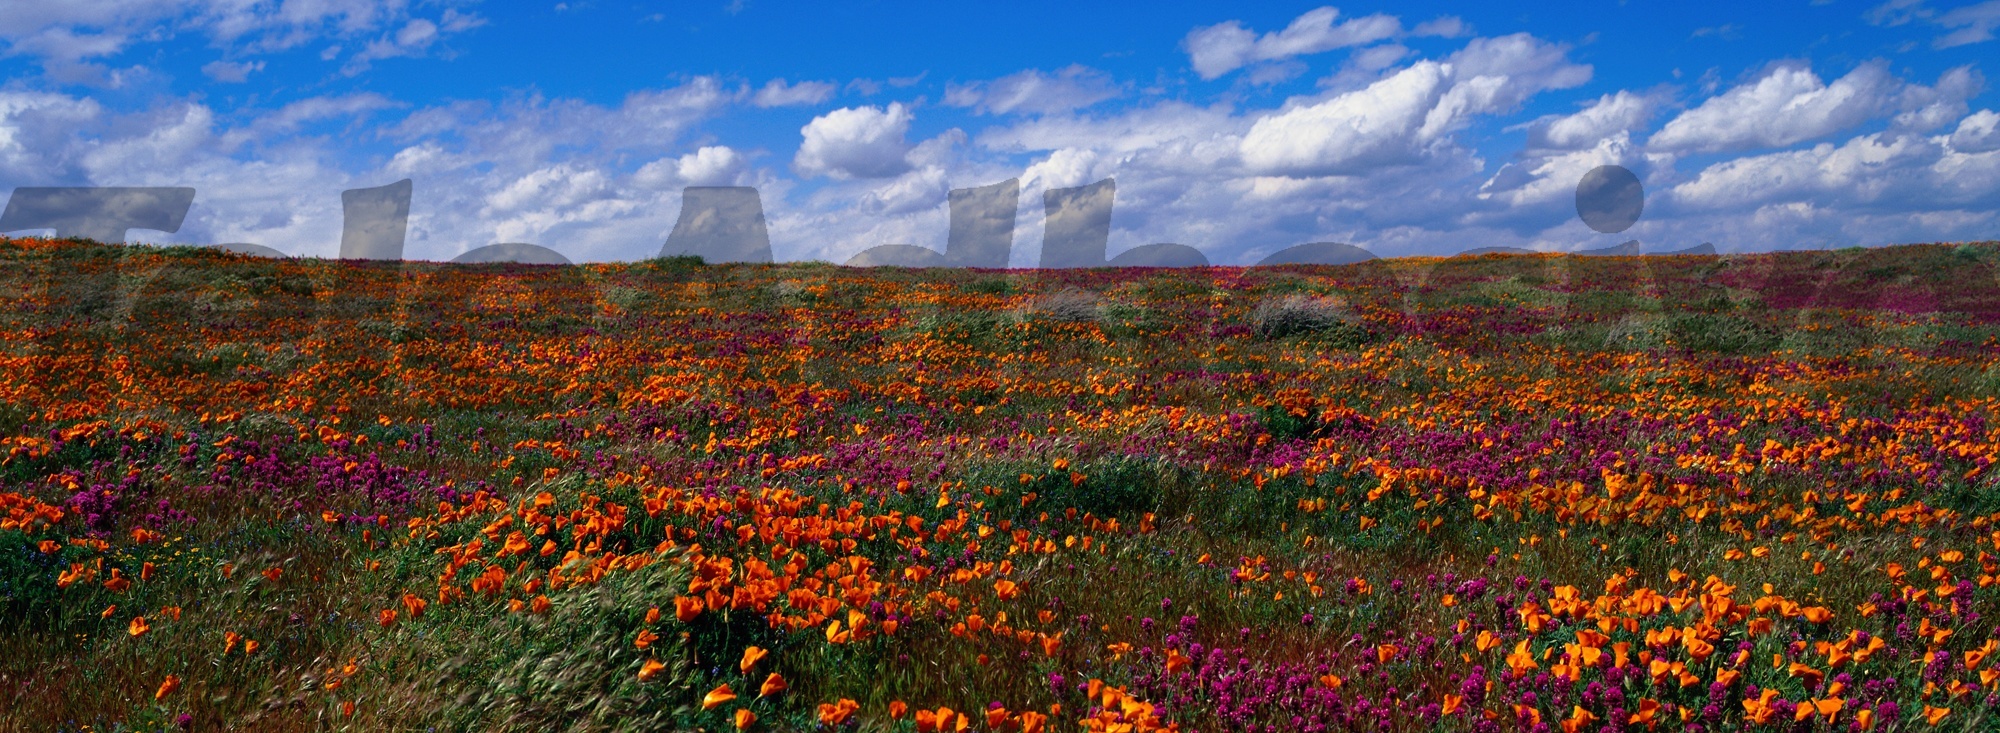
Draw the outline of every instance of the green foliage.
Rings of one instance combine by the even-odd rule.
[[[1312,439],[1324,426],[1317,413],[1303,416],[1295,415],[1282,407],[1273,405],[1260,408],[1260,420],[1273,440],[1284,442]]]
[[[1251,326],[1258,335],[1267,339],[1280,339],[1296,336],[1311,336],[1337,348],[1349,348],[1372,342],[1376,336],[1343,302],[1335,298],[1294,294],[1280,298],[1264,300],[1251,314]]]
[[[1166,488],[1186,480],[1187,472],[1164,461],[1126,457],[1116,457],[1078,463],[1063,470],[1055,470],[1044,464],[994,464],[973,469],[967,473],[967,483],[972,486],[991,485],[1003,491],[997,505],[1019,521],[1043,511],[1073,508],[1105,518],[1133,519],[1145,513],[1159,511]],[[1032,492],[1037,498],[1024,506],[1019,499]],[[1018,481],[1021,474],[1031,475],[1032,480],[1025,484]],[[1083,482],[1077,483],[1071,473],[1082,474]]]
[[[1775,330],[1754,321],[1739,316],[1710,313],[1688,313],[1674,316],[1668,326],[1677,345],[1688,350],[1734,355],[1767,353],[1778,346],[1780,336]]]
[[[1018,289],[1010,278],[1002,276],[981,277],[966,283],[965,289],[969,292],[985,295],[996,295],[1003,296],[1017,293]]]
[[[52,554],[40,552],[37,545],[40,540],[49,539],[48,535],[31,536],[17,530],[0,531],[0,629],[10,633],[24,625],[47,626],[58,616],[65,603],[62,589],[57,587],[58,574],[66,568],[62,551]]]
[[[424,688],[389,692],[391,698],[406,698],[417,718],[445,724],[455,730],[518,730],[575,731],[671,729],[691,711],[689,703],[701,694],[692,687],[694,676],[670,610],[653,648],[642,652],[633,647],[645,610],[685,590],[688,575],[683,567],[662,561],[637,571],[614,573],[592,587],[557,594],[546,614],[509,613],[494,603],[473,600],[456,607],[435,607],[422,619],[398,625],[376,642],[376,648],[389,650],[374,666],[385,677],[424,682]],[[653,657],[668,666],[649,682],[637,679],[642,664]],[[443,710],[431,709],[435,702],[448,702]]]
[[[645,266],[656,271],[681,271],[704,268],[708,265],[701,256],[692,254],[682,254],[652,258],[642,261]]]

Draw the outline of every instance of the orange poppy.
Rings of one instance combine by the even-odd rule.
[[[128,625],[128,632],[131,637],[138,637],[147,633],[151,629],[143,616],[138,616],[133,618]]]
[[[836,726],[845,723],[860,707],[857,701],[843,698],[836,703],[824,703],[819,705],[817,709],[817,720],[823,724],[831,726]]]
[[[759,662],[769,654],[768,650],[752,645],[745,648],[739,663],[739,670],[747,676]]]
[[[760,698],[776,694],[783,691],[789,687],[787,683],[778,673],[770,673],[760,687],[759,694]]]
[[[1950,714],[1951,709],[1943,707],[1933,707],[1925,704],[1924,709],[1924,717],[1929,725],[1935,726],[1942,720]]]
[[[737,697],[728,684],[724,683],[712,690],[704,696],[702,704],[704,710],[709,710],[732,701]]]
[[[169,674],[163,681],[156,692],[155,699],[160,700],[177,690],[180,685],[181,679],[176,675]]]
[[[733,720],[734,726],[739,730],[746,730],[756,721],[757,717],[752,711],[746,708],[740,708],[734,713]]]
[[[649,681],[666,668],[665,664],[655,659],[649,659],[642,664],[637,677],[642,681]]]

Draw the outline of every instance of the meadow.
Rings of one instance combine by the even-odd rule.
[[[2000,243],[1681,257],[1500,256],[1380,260],[1342,267],[1039,270],[855,269],[818,264],[708,265],[690,257],[572,267],[259,259],[202,249],[104,246],[81,240],[0,239],[0,729],[31,731],[245,730],[1168,731],[2000,731],[2000,414]]]

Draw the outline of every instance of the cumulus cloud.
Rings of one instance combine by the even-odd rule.
[[[794,159],[794,169],[803,176],[825,176],[842,180],[856,178],[886,178],[901,174],[911,168],[906,158],[911,146],[904,140],[914,114],[901,103],[891,103],[887,109],[872,106],[844,108],[816,117],[800,130],[804,139]]]
[[[1649,140],[1649,145],[1668,150],[1708,152],[1763,147],[1782,147],[1849,129],[1879,114],[1897,86],[1881,63],[1869,63],[1859,67],[1829,85],[1806,66],[1789,64],[1775,66],[1757,80],[1734,87],[1673,118]]]
[[[1336,23],[1340,12],[1334,7],[1320,7],[1303,13],[1284,29],[1259,35],[1234,20],[1193,30],[1183,40],[1183,49],[1188,53],[1192,67],[1204,79],[1214,79],[1249,64],[1319,53],[1339,48],[1364,45],[1402,34],[1401,23],[1395,16],[1376,14]],[[1455,33],[1460,26],[1445,23],[1428,29],[1431,33],[1442,35],[1447,31]]]
[[[583,168],[568,164],[561,164],[538,169],[518,178],[504,188],[486,197],[486,213],[510,212],[532,207],[574,207],[604,196],[611,188],[611,182],[602,171]]]
[[[1991,110],[1982,110],[1963,119],[1948,139],[1953,150],[1971,153],[1982,153],[2000,150],[2000,115]]]
[[[1101,178],[1095,174],[1099,156],[1093,149],[1062,148],[1029,166],[1022,175],[1023,185],[1030,190],[1073,187],[1088,184]]]
[[[770,81],[756,93],[752,99],[752,103],[759,107],[766,108],[783,106],[812,105],[823,103],[835,93],[837,87],[830,82],[812,81],[802,81],[796,84],[789,84],[782,77]]]
[[[1977,93],[1983,82],[1969,66],[1948,70],[1933,87],[1906,83],[1892,77],[1883,62],[1869,62],[1827,85],[1805,65],[1777,64],[1755,80],[1730,89],[1673,118],[1647,142],[1656,149],[1680,152],[1706,152],[1783,147],[1847,131],[1864,123],[1897,112],[1896,126],[1921,131],[1938,127],[1963,114],[1965,100]]]
[[[1810,149],[1751,156],[1715,163],[1691,179],[1668,190],[1666,198],[1675,205],[1696,212],[1741,212],[1781,204],[1804,204],[1823,209],[1876,214],[1991,208],[2000,202],[2000,153],[1962,151],[1946,144],[1949,138],[1884,132],[1857,136],[1841,144],[1822,143]]]
[[[1649,122],[1657,107],[1657,101],[1651,97],[1622,90],[1604,95],[1578,112],[1568,115],[1542,117],[1527,126],[1527,145],[1529,149],[1558,150],[1574,150],[1592,147],[1613,136],[1641,128]]]
[[[1087,107],[1118,96],[1120,87],[1107,73],[1081,65],[1071,65],[1048,75],[1036,69],[1023,71],[990,81],[948,86],[944,100],[947,105],[973,108],[980,114],[1007,114],[1012,113],[1049,114]]]
[[[727,146],[702,146],[697,151],[679,157],[675,161],[675,171],[679,179],[687,185],[725,185],[733,182],[746,166],[747,160],[743,154]]]
[[[1436,62],[1422,61],[1359,91],[1346,93],[1325,102],[1266,117],[1256,122],[1240,144],[1244,163],[1261,174],[1299,176],[1348,175],[1379,167],[1414,162],[1427,144],[1436,140],[1436,128],[1426,131],[1426,119],[1450,87],[1452,68]]]
[[[1475,40],[1443,62],[1423,60],[1361,89],[1341,94],[1322,102],[1297,107],[1257,120],[1240,143],[1243,162],[1258,174],[1297,177],[1348,175],[1384,167],[1414,163],[1449,143],[1447,136],[1464,126],[1472,117],[1511,109],[1539,91],[1577,86],[1590,78],[1590,67],[1569,63],[1564,49],[1524,34]]]

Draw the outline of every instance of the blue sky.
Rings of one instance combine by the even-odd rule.
[[[1032,265],[1040,248],[1043,190],[1114,178],[1118,186],[1110,253],[1156,241],[1190,244],[1218,264],[1246,264],[1294,243],[1341,240],[1389,257],[1504,245],[1565,252],[1639,239],[1651,250],[1711,242],[1728,252],[2000,237],[2000,104],[1988,83],[2000,2],[1624,2],[1523,9],[1464,3],[1149,3],[1142,12],[1086,3],[783,3],[759,0],[658,4],[595,0],[519,3],[388,0],[14,0],[0,20],[0,191],[28,185],[177,185],[199,189],[189,220],[177,234],[133,231],[132,240],[165,243],[255,242],[295,254],[333,256],[340,237],[339,191],[414,179],[409,257],[442,260],[490,242],[536,242],[579,260],[630,260],[657,254],[689,185],[753,185],[761,191],[777,259],[841,261],[878,243],[944,246],[948,189],[1022,179],[1014,264]],[[1594,233],[1575,218],[1574,185],[1584,172],[1603,163],[1631,167],[1647,185],[1646,216],[1623,234]]]

